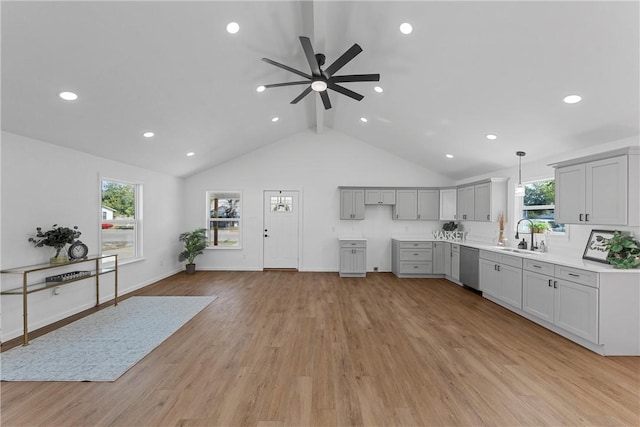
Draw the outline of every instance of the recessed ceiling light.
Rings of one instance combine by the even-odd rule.
[[[446,154],[445,157],[451,159],[455,157],[451,154]]]
[[[154,132],[148,131],[143,133],[143,137],[148,138],[150,138],[154,136],[155,135]]]
[[[360,120],[364,123],[368,122],[368,119],[364,117],[361,117]]]
[[[407,35],[411,33],[413,29],[412,30],[412,25],[408,23],[402,23],[400,26],[400,30],[403,34]]]
[[[226,29],[228,33],[233,34],[237,33],[239,30],[239,24],[238,24],[235,22],[231,22],[227,25]]]
[[[568,104],[572,104],[580,102],[582,99],[582,97],[578,95],[569,95],[563,98],[564,102]]]
[[[190,157],[195,155],[195,153],[193,152],[189,152],[185,154],[187,155],[186,156]]]
[[[492,140],[496,140],[497,138],[498,137],[494,134],[487,134],[486,137],[486,139]]]
[[[273,122],[277,122],[279,119],[279,117],[274,117],[270,120]]]
[[[374,91],[378,92],[376,93],[381,93],[383,92],[383,88],[382,88],[379,86],[375,86],[374,89]]]
[[[260,87],[259,85],[256,89],[257,92],[261,92],[265,91],[266,87],[265,89],[265,86],[261,85]]]
[[[78,95],[72,92],[66,91],[59,93],[59,97],[64,100],[71,101],[76,100],[78,97]]]

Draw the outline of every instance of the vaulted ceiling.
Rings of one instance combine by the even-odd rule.
[[[457,180],[517,165],[516,151],[525,150],[528,161],[639,134],[639,2],[580,2],[568,1],[523,2],[389,1],[265,1],[259,2],[183,1],[68,1],[1,1],[2,129],[115,160],[179,176],[189,175],[302,131],[325,132],[331,128]],[[381,73],[380,83],[343,83],[348,88],[365,96],[359,102],[329,90],[332,109],[325,111],[315,91],[295,105],[289,104],[305,86],[292,86],[256,91],[259,85],[299,80],[299,76],[261,61],[263,56],[308,73],[309,67],[297,37],[309,36],[317,52],[326,54],[328,65],[356,42],[364,49],[337,74]],[[80,98],[67,103],[57,97],[60,91],[74,91]],[[564,96],[579,93],[583,102],[565,105]],[[411,23],[414,32],[405,36],[398,29],[403,22]],[[237,22],[241,28],[235,35],[226,32],[228,22]],[[143,138],[143,131],[155,131],[153,138]],[[486,134],[496,134],[497,140],[487,140]]]

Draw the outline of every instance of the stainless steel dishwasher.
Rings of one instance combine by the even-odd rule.
[[[479,251],[478,249],[460,245],[460,279],[461,283],[473,289],[480,290],[479,283]]]

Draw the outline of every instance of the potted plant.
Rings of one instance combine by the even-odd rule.
[[[194,262],[195,258],[202,253],[207,246],[206,230],[203,227],[192,231],[181,233],[178,240],[184,243],[184,250],[179,255],[179,262],[188,261],[185,267],[187,275],[195,273],[196,266]]]
[[[545,222],[534,222],[532,226],[533,232],[536,233],[544,233],[548,228],[548,224]]]
[[[41,227],[37,227],[35,237],[30,237],[27,241],[34,243],[34,247],[40,247],[47,246],[55,248],[56,252],[54,257],[50,258],[50,262],[53,264],[59,264],[68,262],[68,257],[66,252],[64,249],[67,244],[72,244],[81,234],[76,225],[72,228],[64,227],[60,227],[56,224],[54,224],[51,229],[43,232]]]
[[[606,260],[615,268],[620,269],[626,269],[637,268],[640,264],[640,246],[639,242],[629,235],[623,235],[621,232],[616,230],[614,233],[613,237],[607,239],[601,236],[597,236],[597,241],[602,241],[605,247],[609,252]]]

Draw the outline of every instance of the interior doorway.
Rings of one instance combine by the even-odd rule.
[[[298,191],[277,190],[275,191],[264,191],[264,224],[263,241],[264,253],[263,268],[268,269],[299,269],[299,228],[301,207]]]

